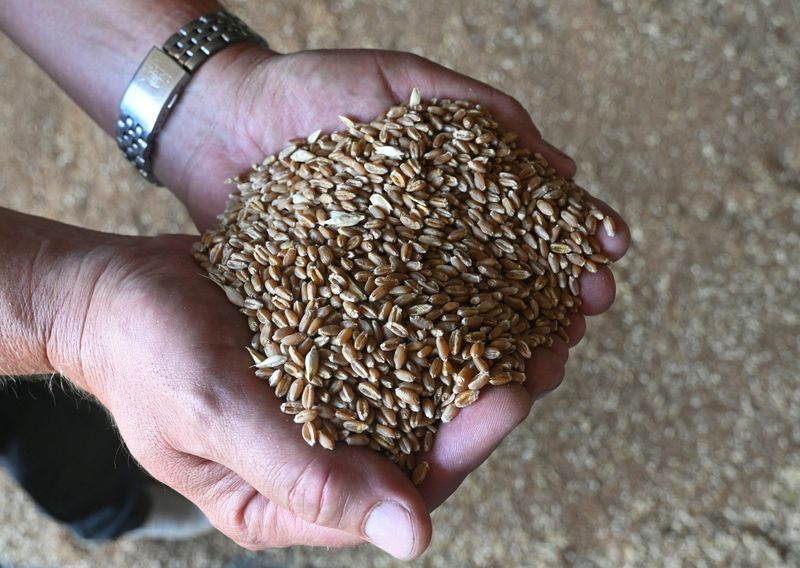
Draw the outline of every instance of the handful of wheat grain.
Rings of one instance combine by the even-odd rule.
[[[410,472],[414,483],[422,483],[429,465],[416,456],[431,449],[438,424],[453,420],[461,409],[474,403],[485,386],[525,381],[525,361],[532,349],[565,334],[569,313],[579,305],[579,274],[607,262],[593,237],[600,221],[613,235],[613,222],[591,204],[574,181],[559,177],[543,158],[515,145],[515,135],[502,129],[484,109],[467,101],[434,100],[422,103],[416,89],[407,104],[394,107],[368,124],[342,118],[347,130],[295,140],[277,155],[269,156],[241,180],[216,228],[206,232],[195,246],[195,258],[245,315],[254,334],[249,349],[259,377],[265,378],[282,402],[281,411],[294,416],[307,443],[333,449],[337,442],[369,446]]]

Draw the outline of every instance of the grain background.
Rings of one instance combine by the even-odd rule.
[[[579,164],[578,181],[621,209],[631,224],[635,245],[617,269],[619,299],[608,315],[590,322],[588,336],[571,357],[564,386],[535,406],[533,414],[434,516],[435,536],[431,548],[414,566],[797,566],[800,562],[800,421],[800,128],[800,9],[794,1],[621,1],[529,2],[425,1],[249,1],[228,3],[281,51],[323,47],[379,47],[413,51],[507,89],[528,107],[546,136],[575,156]],[[134,234],[191,230],[187,215],[170,194],[139,181],[105,135],[6,39],[0,37],[0,205],[98,229]],[[228,566],[234,568],[322,566],[392,566],[396,563],[371,547],[345,551],[298,549],[248,554],[219,535],[181,544],[116,544],[86,549],[38,513],[26,497],[0,474],[0,563],[4,566]]]

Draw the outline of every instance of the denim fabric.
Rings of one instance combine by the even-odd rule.
[[[0,466],[5,467],[43,511],[64,524],[85,539],[112,539],[142,523],[148,511],[149,504],[144,493],[144,484],[148,477],[129,455],[105,411],[96,403],[70,391],[68,383],[62,378],[46,379],[25,379],[0,381]]]

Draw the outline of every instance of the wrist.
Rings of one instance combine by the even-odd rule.
[[[189,252],[196,237],[181,235],[165,235],[153,237],[135,237],[100,233],[75,229],[75,233],[59,236],[59,246],[44,247],[41,254],[43,271],[41,279],[49,278],[50,283],[71,282],[70,286],[56,300],[49,303],[50,312],[38,324],[43,331],[50,372],[58,372],[110,409],[120,403],[125,404],[125,384],[130,377],[119,372],[122,360],[135,366],[131,359],[137,342],[144,341],[147,335],[158,331],[141,325],[147,314],[169,306],[186,289],[178,284],[188,271],[194,275],[195,263]],[[158,320],[168,327],[171,317]]]
[[[201,15],[223,9],[218,2],[210,0],[132,0],[109,2],[94,0],[77,3],[48,0],[33,2],[26,0],[4,0],[0,16],[0,26],[7,35],[33,58],[107,133],[114,134],[119,112],[119,102],[128,83],[152,45],[162,45],[177,29]]]
[[[112,105],[102,105],[103,117],[97,121],[110,134],[115,135],[122,96],[139,66],[153,47],[161,47],[168,38],[185,25],[201,16],[225,9],[215,0],[189,0],[180,2],[157,0],[146,0],[137,2],[126,2],[120,3],[112,25],[102,30],[95,41],[116,56],[117,63],[108,67],[103,74],[114,78]]]
[[[274,51],[252,43],[244,42],[232,45],[210,58],[192,77],[156,140],[154,154],[154,171],[157,178],[185,204],[195,222],[203,230],[224,207],[226,197],[231,191],[226,185],[226,180],[244,170],[263,157],[247,131],[248,108],[243,108],[243,103],[251,99],[247,92],[251,85],[254,70],[277,55]]]
[[[110,258],[114,241],[126,238],[86,230],[0,208],[0,251],[4,260],[0,273],[0,324],[0,374],[37,374],[59,372],[76,377],[80,385],[80,347],[83,324],[95,284],[102,280],[103,256]]]
[[[67,226],[66,231],[46,238],[40,248],[40,258],[35,270],[34,279],[44,284],[37,289],[36,325],[43,340],[49,371],[62,374],[79,387],[100,399],[104,399],[102,388],[88,371],[86,363],[88,358],[95,358],[97,347],[97,337],[96,314],[103,311],[102,305],[107,301],[109,276],[115,269],[130,237],[85,231]]]
[[[114,377],[115,359],[127,357],[131,342],[137,338],[129,333],[127,322],[138,314],[135,298],[140,291],[131,294],[139,278],[161,269],[160,263],[167,252],[176,258],[187,257],[193,237],[173,236],[135,237],[97,232],[61,225],[62,231],[52,233],[40,244],[36,267],[32,274],[34,280],[42,283],[37,289],[35,323],[39,336],[43,338],[43,350],[46,355],[47,371],[61,374],[108,407],[112,384],[108,379]]]

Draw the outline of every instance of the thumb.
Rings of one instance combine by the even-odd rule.
[[[341,445],[331,452],[319,446],[310,447],[302,439],[299,425],[278,410],[279,401],[263,382],[246,375],[222,377],[218,384],[238,386],[224,389],[212,396],[217,399],[211,406],[212,416],[199,414],[193,427],[205,430],[203,447],[182,450],[226,466],[266,498],[300,518],[315,525],[337,529],[368,541],[400,559],[414,559],[427,548],[431,537],[431,525],[427,506],[417,490],[395,465],[371,449]]]

